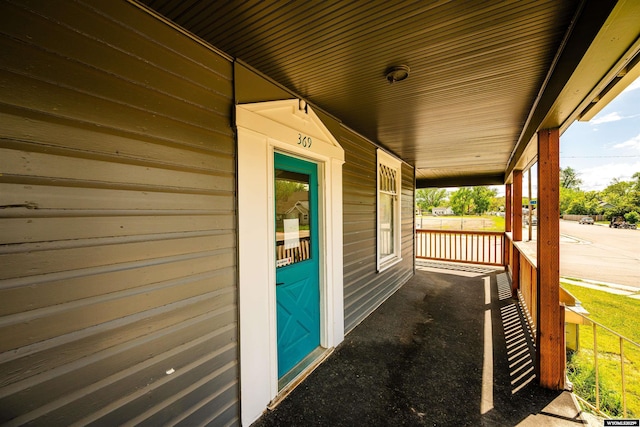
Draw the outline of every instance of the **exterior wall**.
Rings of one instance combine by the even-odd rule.
[[[239,423],[236,197],[236,143],[230,120],[234,101],[233,72],[231,59],[208,49],[128,3],[79,0],[75,2],[3,2],[0,6],[0,80],[0,277],[0,423],[53,425],[58,424],[200,424],[231,425]],[[321,118],[345,147],[347,158],[344,193],[345,329],[352,329],[413,274],[413,168],[402,165],[402,262],[380,274],[375,271],[375,233],[376,147],[322,113]],[[275,85],[264,92],[277,99],[286,91]],[[255,94],[253,85],[242,86],[245,94]]]
[[[0,173],[0,414],[0,423],[52,425],[85,424],[120,425],[126,421],[149,425],[210,423],[222,425],[238,424],[237,273],[235,215],[235,143],[230,116],[233,104],[232,63],[125,2],[19,2],[0,4]]]
[[[401,196],[402,212],[402,261],[394,266],[378,274],[376,267],[376,191],[377,187],[376,166],[376,147],[366,140],[348,129],[343,129],[336,138],[345,151],[345,163],[343,168],[344,267],[345,325],[345,332],[349,332],[381,304],[414,274],[414,194],[415,190],[414,169],[403,163],[402,168],[402,192]]]
[[[343,167],[343,229],[345,333],[350,331],[373,311],[414,274],[414,196],[415,188],[414,169],[403,163],[402,170],[402,262],[381,273],[376,272],[376,160],[376,146],[369,141],[340,124],[338,120],[318,110],[314,110],[345,151],[345,163]],[[236,103],[249,103],[293,98],[297,95],[291,93],[241,64],[236,63],[235,72],[236,94]]]

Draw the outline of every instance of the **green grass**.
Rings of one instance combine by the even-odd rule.
[[[636,343],[640,343],[640,329],[637,324],[640,319],[640,300],[574,285],[562,283],[563,287],[578,299],[590,314],[590,318],[604,325]],[[597,327],[598,357],[601,406],[605,412],[612,416],[622,417],[620,354],[620,339],[603,328]],[[574,392],[595,405],[594,343],[592,326],[580,326],[579,352],[569,354],[567,366],[570,381],[574,382]],[[625,341],[624,348],[627,409],[629,417],[640,415],[640,348]]]
[[[428,228],[448,230],[483,231],[492,231],[503,232],[505,229],[505,218],[491,215],[473,216],[464,215],[466,216],[423,216],[423,222],[424,228]],[[420,224],[420,217],[416,217],[418,227]]]
[[[502,231],[502,233],[505,229],[505,217],[492,216],[489,218],[492,218],[494,223],[494,229],[490,231]]]

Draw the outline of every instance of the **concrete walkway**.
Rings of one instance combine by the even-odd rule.
[[[260,418],[253,426],[573,426],[584,425],[570,393],[545,390],[536,386],[532,340],[519,307],[510,296],[509,283],[504,272],[484,267],[468,266],[441,268],[442,264],[421,262],[415,277],[351,332],[333,354],[272,411]]]

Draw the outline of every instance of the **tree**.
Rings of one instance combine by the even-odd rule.
[[[560,210],[560,214],[593,215],[599,215],[604,214],[607,219],[622,217],[631,212],[640,212],[640,172],[636,172],[632,177],[632,181],[622,181],[619,179],[613,179],[610,185],[600,192],[590,191],[586,192],[576,188],[561,186],[559,194]],[[606,209],[603,206],[603,201],[613,206]]]
[[[276,200],[282,201],[286,201],[294,193],[300,191],[304,191],[308,188],[305,184],[298,182],[280,179],[276,179],[275,186]]]
[[[636,212],[640,211],[640,173],[635,173],[633,177],[635,181],[622,181],[618,179],[612,180],[611,184],[600,193],[603,200],[614,206],[605,212],[605,217],[609,219],[621,216],[623,217],[630,212]]]
[[[573,195],[565,213],[577,215],[593,215],[602,214],[603,210],[600,205],[597,193],[595,191],[585,192],[578,190],[568,190],[573,191]]]
[[[580,191],[563,187],[561,185],[559,193],[559,199],[560,215],[569,214],[569,207],[574,199],[577,197]]]
[[[478,186],[476,187],[463,187],[451,194],[450,199],[451,207],[456,214],[463,215],[473,213],[479,215],[481,215],[488,211],[497,193],[496,189],[491,189],[485,186]]]
[[[482,215],[488,211],[491,205],[492,198],[496,197],[497,191],[484,186],[473,187],[472,195],[474,212],[478,215]]]
[[[454,212],[459,215],[470,214],[470,209],[473,203],[473,192],[472,188],[468,187],[463,187],[451,193],[450,198],[451,207]]]
[[[440,206],[441,204],[446,198],[447,193],[445,189],[431,188],[425,189],[420,189],[416,191],[416,205],[423,211],[431,211],[432,208]]]
[[[560,168],[560,185],[562,188],[573,189],[577,190],[582,183],[582,181],[579,177],[580,174],[577,171],[570,167]]]
[[[506,199],[504,195],[500,197],[492,197],[491,199],[490,210],[496,212],[500,211],[504,211],[506,203]]]

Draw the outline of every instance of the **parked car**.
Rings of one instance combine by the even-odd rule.
[[[594,224],[594,222],[593,218],[589,217],[584,217],[579,220],[579,224],[583,224],[592,225]]]
[[[532,225],[537,226],[537,216],[532,216],[531,219]],[[524,221],[525,225],[529,225],[529,216],[527,215],[528,216],[524,216]]]

